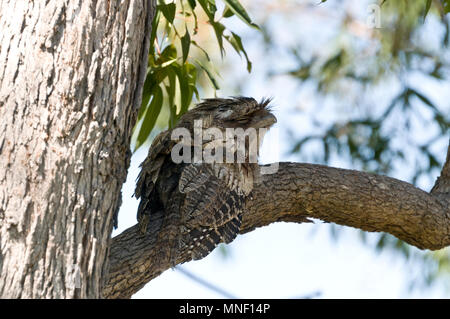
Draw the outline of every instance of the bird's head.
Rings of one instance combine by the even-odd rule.
[[[199,142],[195,137],[201,135],[201,143],[200,147],[205,150],[210,150],[214,161],[219,161],[223,160],[222,154],[227,154],[227,162],[230,157],[228,157],[231,153],[237,163],[256,163],[262,141],[267,130],[277,121],[275,116],[271,113],[269,105],[270,99],[265,99],[258,103],[255,99],[246,97],[237,97],[228,99],[217,98],[205,100],[194,108],[183,115],[175,128],[187,128],[194,138],[188,140],[190,145],[197,146],[195,144]],[[198,128],[201,128],[203,133],[199,133]]]
[[[195,120],[203,120],[203,128],[216,127],[222,130],[229,128],[240,128],[244,129],[253,128],[257,129],[262,128],[270,128],[273,124],[277,122],[276,118],[271,112],[269,104],[271,99],[264,99],[260,102],[248,97],[237,97],[228,99],[220,98],[206,99],[184,115],[180,120],[179,126],[187,126]]]

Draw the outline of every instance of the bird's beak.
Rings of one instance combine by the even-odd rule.
[[[277,121],[276,117],[272,114],[271,113],[267,113],[262,116],[256,119],[255,124],[256,127],[259,128],[268,128],[277,122]]]

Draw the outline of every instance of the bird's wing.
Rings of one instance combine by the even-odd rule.
[[[226,223],[218,227],[210,227],[200,226],[188,230],[189,232],[181,237],[180,249],[183,253],[183,260],[190,258],[194,260],[202,259],[212,252],[219,243],[229,243],[234,240],[239,232],[243,215],[240,212],[238,215]]]
[[[141,165],[141,171],[139,174],[135,190],[135,194],[136,198],[141,198],[137,214],[137,218],[142,232],[145,233],[149,222],[149,216],[152,210],[151,204],[156,202],[156,195],[154,191],[155,185],[160,173],[161,168],[169,155],[175,142],[171,138],[171,131],[167,130],[162,132],[156,136],[151,145],[148,156]]]
[[[171,152],[172,148],[175,143],[170,137],[171,131],[167,130],[162,132],[156,136],[151,145],[148,155],[144,161],[140,166],[142,167],[141,171],[139,174],[135,191],[135,195],[138,199],[144,194],[151,192],[159,175],[160,170],[165,159],[167,155]]]
[[[182,215],[186,225],[197,224],[214,227],[218,227],[231,220],[237,215],[235,212],[241,209],[245,198],[239,191],[239,186],[233,170],[219,169],[215,166],[208,164],[193,164],[185,166],[181,174],[179,184],[179,191],[186,194],[184,202]]]
[[[181,238],[182,244],[188,245],[187,250],[193,259],[199,259],[204,257],[216,247],[220,242],[229,243],[237,236],[241,223],[241,215],[244,203],[245,197],[239,190],[234,187],[232,181],[236,179],[230,175],[234,173],[232,170],[221,170],[208,164],[192,164],[186,166],[181,173],[179,184],[179,191],[186,194],[183,205],[181,207],[182,224],[185,230]]]

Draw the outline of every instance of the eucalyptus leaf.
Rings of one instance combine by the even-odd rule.
[[[195,9],[196,5],[196,0],[188,0],[188,2],[190,6],[192,9],[193,10]]]
[[[224,0],[224,1],[233,13],[250,26],[259,30],[259,26],[253,23],[251,19],[245,9],[238,0]]]
[[[423,15],[424,21],[431,7],[432,1],[433,0],[427,0],[424,12],[424,17]]]
[[[187,59],[189,52],[191,41],[191,40],[187,27],[186,27],[184,36],[180,38],[182,49],[183,59],[183,63],[185,63]]]
[[[168,77],[169,81],[168,85],[165,85],[166,90],[168,97],[168,102],[170,111],[169,122],[169,128],[173,128],[176,123],[177,115],[177,109],[175,101],[176,89],[176,74],[175,70],[177,70],[179,66],[180,65],[176,64],[171,66],[168,70]]]
[[[209,55],[205,49],[204,49],[193,40],[190,42],[195,46],[202,51],[208,61],[211,61],[210,57],[209,56]]]
[[[156,122],[158,116],[161,110],[163,102],[163,95],[161,87],[158,85],[154,87],[153,94],[153,98],[150,104],[146,110],[143,120],[136,142],[134,150],[135,151],[144,144],[153,128]]]
[[[228,18],[234,15],[234,13],[230,8],[229,6],[225,6],[224,10],[222,14],[222,17],[227,18]]]
[[[241,37],[233,32],[231,32],[231,36],[226,36],[226,38],[228,41],[239,55],[240,55],[241,51],[243,53],[246,59],[247,63],[247,70],[250,74],[252,68],[252,64],[243,46],[242,42]]]
[[[214,4],[211,3],[207,0],[197,0],[208,17],[208,18],[211,24],[212,23],[215,21],[215,13],[217,10],[217,9]]]
[[[213,74],[213,72],[209,66],[210,65],[205,64],[201,61],[196,59],[196,62],[201,69],[203,69],[213,85],[216,90],[220,89],[220,88]]]
[[[159,10],[163,13],[164,17],[166,18],[168,22],[172,24],[174,20],[176,11],[176,4],[174,3],[170,3],[168,4],[164,4],[158,5]]]

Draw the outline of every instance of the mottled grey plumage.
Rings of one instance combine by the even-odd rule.
[[[177,164],[172,161],[171,154],[172,149],[177,142],[171,139],[172,129],[159,134],[152,143],[147,159],[141,164],[142,169],[138,179],[135,194],[141,200],[138,210],[138,219],[141,231],[145,233],[152,216],[162,212],[164,217],[160,231],[164,230],[164,238],[171,247],[168,258],[174,263],[177,258],[190,259],[199,259],[205,257],[221,242],[229,243],[236,237],[240,229],[243,206],[259,173],[259,166],[255,163],[183,163]],[[259,103],[251,98],[239,97],[230,99],[207,99],[196,107],[183,115],[175,128],[185,127],[192,133],[194,129],[194,120],[202,119],[203,128],[217,127],[224,132],[226,128],[267,128],[277,121],[268,108],[268,99]],[[205,140],[203,147],[208,144]]]

